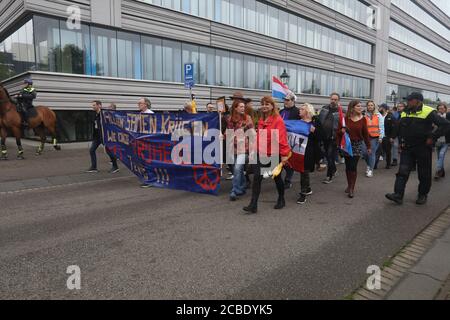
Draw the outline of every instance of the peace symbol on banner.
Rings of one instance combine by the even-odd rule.
[[[196,184],[206,191],[215,191],[220,181],[220,174],[218,169],[214,167],[203,164],[204,165],[193,166],[194,179]]]

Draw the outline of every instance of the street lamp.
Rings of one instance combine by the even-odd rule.
[[[280,76],[280,80],[281,78],[282,83],[288,87],[290,77],[285,68],[283,72]]]
[[[394,89],[391,94],[391,101],[395,102],[394,103],[394,107],[396,107],[397,97],[397,95]]]

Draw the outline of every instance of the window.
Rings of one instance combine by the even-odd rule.
[[[171,82],[182,82],[181,49],[181,43],[175,41],[163,40],[163,80]]]
[[[243,12],[244,14],[243,5],[243,0],[230,0],[230,24],[235,27],[239,28],[243,28],[244,25],[243,20]]]
[[[141,64],[140,36],[136,34],[127,33],[123,32],[118,32],[117,37],[117,46],[119,63],[118,64],[118,76],[123,78],[138,79],[142,79]]]
[[[279,18],[278,16],[279,10],[271,6],[269,6],[268,9],[268,23],[269,21],[268,30],[268,35],[272,37],[276,37],[277,38],[279,34],[278,30],[279,24]]]
[[[199,2],[199,16],[206,19],[213,20],[214,18],[214,0],[198,0]]]
[[[256,6],[256,1],[254,0],[244,0],[244,19],[245,29],[253,32],[257,31]]]
[[[229,52],[220,50],[216,50],[216,85],[223,86],[229,86],[230,84],[230,63]]]
[[[265,21],[268,16],[268,6],[258,1],[256,2],[257,18],[257,32],[263,34],[268,34],[266,30],[266,25],[269,23]]]
[[[298,21],[298,44],[305,46],[307,46],[307,27],[306,20],[302,18],[299,18]]]
[[[293,15],[294,14],[289,14],[289,41],[295,43],[299,43],[298,38],[298,20],[297,16]]]
[[[92,71],[93,75],[113,77],[117,77],[118,74],[117,69],[117,46],[116,31],[95,27],[91,27],[91,42],[92,44],[91,49],[92,67]]]
[[[200,76],[199,83],[207,85],[211,85],[215,84],[215,50],[211,48],[204,47],[200,47],[200,52],[199,63],[200,67],[199,76]]]
[[[302,66],[298,66],[297,71],[297,87],[296,92],[301,93],[303,93],[306,85],[305,83],[306,69],[306,68]]]
[[[141,37],[142,45],[143,71],[143,79],[150,80],[163,80],[162,73],[162,68],[163,64],[162,57],[162,40],[160,39],[143,36]]]
[[[270,84],[271,80],[269,73],[269,69],[267,61],[267,59],[261,58],[256,58],[257,71],[256,74],[257,74],[256,79],[257,83],[256,85],[256,89],[264,90],[268,90],[270,88]]]
[[[230,0],[222,0],[220,1],[221,9],[220,8],[221,13],[220,22],[225,24],[229,24],[230,22]]]
[[[61,42],[62,72],[78,74],[92,74],[90,59],[90,27],[82,24],[80,30],[75,29],[71,30],[67,28],[65,21],[60,21]]]
[[[233,87],[237,87],[242,88],[244,85],[244,58],[242,54],[234,53],[230,53],[230,86]]]
[[[310,21],[306,21],[306,46],[311,47],[309,48],[314,48],[314,38],[315,32],[314,23],[313,23]]]
[[[58,20],[37,16],[33,18],[34,24],[35,48],[37,64],[38,70],[44,71],[57,72],[61,72],[61,56],[60,52],[61,46],[60,39],[59,22]],[[7,45],[5,49],[8,49]]]
[[[288,35],[289,23],[288,18],[289,20],[289,16],[287,12],[280,10],[279,11],[279,15],[278,19],[279,23],[278,26],[278,37],[283,40],[287,41],[288,39]]]
[[[256,62],[256,58],[252,56],[245,56],[244,59],[244,87],[247,88],[256,88],[256,71],[257,67]]]

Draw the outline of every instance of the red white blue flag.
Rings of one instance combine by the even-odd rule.
[[[309,134],[311,129],[311,124],[301,120],[286,120],[285,123],[288,135],[288,143],[290,146],[292,151],[292,155],[288,162],[288,163],[295,171],[300,172],[304,172],[304,165],[305,153],[308,141]]]
[[[342,151],[346,153],[350,156],[353,157],[353,152],[350,138],[348,133],[346,131],[342,136],[342,138],[339,146]],[[340,104],[338,108],[339,112],[339,119],[342,128],[346,128],[345,116],[341,105]]]
[[[287,86],[283,84],[281,80],[274,76],[273,75],[272,82],[272,97],[282,101],[291,91],[290,90]]]

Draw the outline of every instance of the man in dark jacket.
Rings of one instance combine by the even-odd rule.
[[[390,169],[392,162],[392,148],[396,134],[397,121],[396,121],[394,116],[387,105],[383,105],[386,111],[386,114],[384,122],[384,130],[385,136],[383,137],[382,146],[383,151],[386,156],[386,169]]]
[[[90,148],[91,166],[87,171],[89,173],[98,173],[97,165],[97,161],[96,152],[99,146],[103,144],[103,134],[101,124],[101,113],[102,105],[101,101],[96,100],[92,102],[92,107],[95,112],[95,117],[93,123],[93,137],[92,144]],[[112,169],[108,172],[113,173],[117,173],[119,170],[117,163],[117,160],[111,152],[107,149],[105,150],[110,158],[112,165]]]
[[[20,111],[22,116],[22,122],[23,126],[27,126],[28,124],[28,112],[32,107],[33,109],[33,100],[37,98],[37,93],[34,87],[33,86],[33,81],[30,79],[25,79],[24,82],[25,86],[20,92],[17,96],[17,99],[21,108],[20,107]]]
[[[408,105],[404,112],[402,112],[398,129],[398,134],[401,151],[400,165],[395,184],[395,193],[386,195],[386,198],[398,204],[402,204],[406,185],[411,171],[413,167],[413,163],[417,162],[419,181],[419,193],[416,204],[421,205],[426,204],[428,195],[430,191],[432,182],[432,147],[435,141],[441,136],[446,134],[450,128],[450,122],[438,115],[435,109],[423,104],[424,99],[422,93],[412,93],[407,99]]]
[[[291,92],[285,97],[284,102],[284,108],[280,111],[280,115],[283,119],[284,120],[300,120],[299,110],[300,109],[295,106],[296,98],[295,94]],[[285,189],[290,189],[292,186],[292,178],[294,174],[294,170],[290,167],[289,166],[285,166],[284,168],[286,172],[285,180],[284,181],[285,185]]]
[[[325,156],[327,161],[327,177],[322,183],[328,184],[332,183],[337,170],[335,162],[337,157],[336,132],[338,127],[339,121],[339,115],[338,108],[340,99],[340,95],[336,93],[332,93],[330,96],[330,104],[323,107],[319,115],[319,119],[321,126],[321,139],[322,139],[325,152]]]

